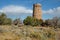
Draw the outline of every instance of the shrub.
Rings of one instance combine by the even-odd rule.
[[[6,14],[2,13],[1,15],[0,13],[0,25],[5,25],[9,24],[9,26],[12,22],[12,19],[8,18],[7,18]]]
[[[40,19],[40,20],[37,19],[33,17],[29,16],[25,19],[24,19],[23,23],[26,25],[37,26],[42,24],[43,22],[44,21]]]

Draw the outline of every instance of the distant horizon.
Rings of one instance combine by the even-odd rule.
[[[58,16],[56,17],[60,17],[60,0],[0,0],[0,14],[2,12],[6,14],[8,17],[13,19],[20,18],[23,20],[24,19],[28,16],[32,16],[33,10],[33,4],[40,3],[42,6],[42,19],[44,20],[49,19],[53,19],[51,18]]]

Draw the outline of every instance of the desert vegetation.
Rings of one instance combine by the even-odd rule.
[[[60,28],[60,17],[55,17],[51,19],[43,20],[41,19],[39,20],[33,17],[29,16],[26,16],[28,17],[24,19],[23,22],[18,18],[17,18],[13,20],[10,18],[9,19],[5,13],[1,13],[0,16],[0,25],[9,25],[14,24],[15,25],[19,25],[23,23],[24,25],[37,26],[44,26],[48,27],[49,25],[49,27]]]
[[[52,28],[53,29],[49,28],[44,29],[46,28],[40,28],[36,27],[38,28],[30,26],[29,27],[27,26],[20,27],[14,26],[10,26],[4,25],[6,26],[0,26],[0,40],[55,40],[55,30]]]
[[[36,26],[40,26],[43,22],[43,20],[41,19],[39,20],[33,17],[29,16],[25,19],[24,19],[23,23],[26,25]]]
[[[0,16],[0,25],[11,25],[12,21],[12,19],[7,17],[7,15],[3,13],[1,13]]]
[[[23,22],[25,25],[36,26],[40,26],[51,27],[56,28],[60,28],[60,17],[55,17],[51,19],[43,20],[41,19],[39,20],[30,16],[27,16],[26,20],[25,18]]]
[[[37,20],[37,19],[30,16],[27,16],[27,18],[23,20],[23,24],[25,25],[21,26],[20,27],[21,22],[22,21],[18,18],[14,20],[13,21],[10,17],[9,19],[6,14],[2,13],[1,15],[0,13],[0,40],[58,40],[60,39],[56,36],[60,34],[59,31],[60,33],[60,18],[56,17],[55,17],[52,19],[45,20],[45,21],[41,19],[39,20]],[[59,37],[60,37],[60,36],[59,35]]]

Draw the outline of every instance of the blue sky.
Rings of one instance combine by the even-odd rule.
[[[7,16],[13,19],[17,18],[21,18],[22,20],[28,16],[32,16],[32,11],[33,13],[32,9],[33,11],[33,4],[38,3],[40,3],[42,6],[42,19],[50,19],[56,16],[60,17],[60,0],[0,0],[0,12],[5,12],[3,13],[7,14]]]

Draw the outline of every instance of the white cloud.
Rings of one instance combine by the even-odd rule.
[[[42,12],[45,13],[49,13],[47,14],[53,13],[54,10],[50,9]]]
[[[6,6],[1,9],[0,8],[0,12],[9,13],[32,13],[32,10],[31,9],[27,9],[26,7],[21,6],[9,5],[11,6]]]
[[[11,14],[16,15],[18,15],[24,13],[22,14],[26,13],[24,14],[29,13],[30,13],[30,14],[34,12],[32,10],[27,8],[23,6],[10,5],[8,6],[6,6],[1,9],[0,8],[0,12],[3,12],[10,15],[10,14],[13,15]],[[49,14],[55,16],[60,16],[60,7],[56,7],[58,8],[55,8],[47,10],[42,10],[42,13],[45,14]]]
[[[55,8],[43,11],[44,14],[50,14],[56,16],[60,16],[60,7],[56,7],[58,8]]]

